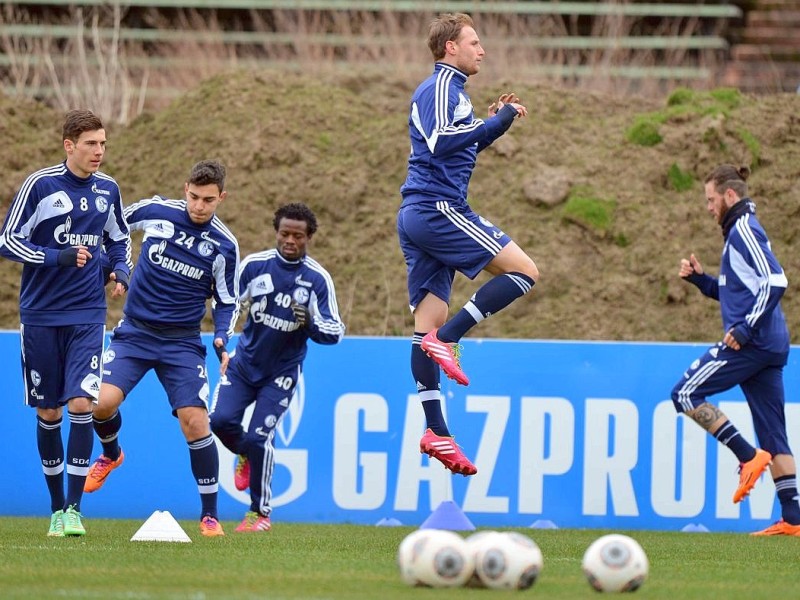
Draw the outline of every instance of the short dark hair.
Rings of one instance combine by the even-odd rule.
[[[211,184],[216,184],[220,192],[224,191],[226,175],[226,169],[221,163],[215,160],[204,160],[195,164],[191,169],[187,182],[194,185],[203,186]]]
[[[457,40],[462,30],[465,26],[474,27],[473,19],[465,13],[442,13],[430,24],[428,40],[428,46],[432,54],[435,61],[441,60],[446,55],[446,42]]]
[[[69,139],[75,143],[83,132],[90,131],[96,131],[104,128],[102,121],[95,114],[88,110],[73,110],[66,113],[62,131],[62,141]]]
[[[727,189],[731,189],[741,198],[748,196],[748,187],[746,181],[751,172],[749,167],[745,166],[737,167],[731,164],[723,164],[715,168],[705,179],[705,183],[713,182],[715,191],[723,195]]]
[[[316,232],[318,226],[316,216],[308,206],[303,203],[290,203],[280,207],[275,211],[274,216],[273,224],[275,231],[279,230],[280,223],[281,219],[286,218],[292,220],[305,221],[307,226],[307,233],[310,237]]]

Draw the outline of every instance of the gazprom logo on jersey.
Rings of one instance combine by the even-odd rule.
[[[98,245],[100,240],[100,236],[92,234],[71,233],[72,221],[71,217],[67,217],[66,221],[61,225],[55,228],[53,236],[56,242],[63,245],[72,246],[79,246],[94,247]]]
[[[167,240],[162,240],[160,243],[151,245],[147,252],[148,258],[152,263],[168,270],[192,279],[198,280],[202,278],[204,274],[204,269],[177,260],[166,256],[164,253],[168,245]]]
[[[91,189],[93,193],[103,195],[111,195],[111,193],[109,190],[105,190],[97,187],[96,183],[93,183]]]

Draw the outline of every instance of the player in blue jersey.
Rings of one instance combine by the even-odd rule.
[[[143,232],[142,246],[133,276],[122,319],[115,329],[103,359],[103,380],[98,404],[94,413],[94,428],[102,444],[103,454],[92,464],[84,491],[92,492],[100,488],[112,470],[122,464],[124,457],[118,438],[122,420],[119,408],[125,398],[149,370],[154,369],[167,394],[169,402],[188,444],[192,472],[197,484],[201,501],[200,532],[206,536],[224,535],[217,512],[219,457],[209,426],[207,407],[209,391],[206,368],[206,351],[200,335],[201,323],[206,311],[206,299],[212,298],[212,313],[215,330],[213,343],[224,373],[228,360],[227,345],[238,316],[238,280],[239,252],[237,239],[214,213],[226,196],[224,167],[216,161],[201,161],[193,166],[185,186],[185,199],[177,200],[156,196],[128,206],[124,212],[131,230]]]
[[[0,255],[23,264],[20,297],[20,323],[22,363],[26,405],[37,409],[37,445],[51,501],[51,520],[48,535],[56,537],[84,535],[80,506],[92,449],[92,411],[99,394],[106,313],[106,296],[100,258],[103,246],[116,283],[112,296],[124,295],[131,267],[129,230],[123,216],[119,187],[112,178],[98,170],[106,150],[106,132],[100,119],[88,110],[75,110],[66,114],[62,135],[66,161],[38,171],[27,177],[10,206],[0,236]],[[63,408],[66,404],[70,425],[66,456],[67,488],[64,492],[65,456],[61,432]]]
[[[317,229],[317,221],[313,212],[301,202],[281,206],[274,214],[273,226],[276,232],[276,248],[249,255],[242,262],[240,270],[240,302],[249,304],[247,319],[226,373],[218,384],[210,417],[212,430],[227,448],[237,456],[234,480],[238,490],[250,488],[251,506],[236,532],[268,531],[271,527],[271,482],[274,464],[274,440],[275,429],[292,401],[301,374],[309,339],[320,344],[336,344],[343,338],[345,327],[339,316],[333,281],[328,272],[316,261],[306,254],[307,246]],[[245,411],[252,403],[255,407],[247,429],[243,429],[242,422]]]
[[[782,520],[755,535],[783,535],[800,536],[800,509],[796,477],[796,465],[788,443],[784,407],[783,368],[787,363],[790,346],[789,334],[780,302],[787,286],[787,278],[755,213],[755,205],[748,195],[747,179],[750,173],[747,167],[720,165],[709,174],[705,181],[707,208],[722,228],[724,243],[718,279],[707,274],[694,254],[681,261],[679,275],[699,288],[704,295],[719,301],[724,331],[723,339],[692,364],[672,390],[672,398],[677,410],[689,416],[734,453],[740,462],[740,480],[732,501],[738,503],[748,495],[758,479],[770,464],[782,511]],[[707,397],[727,390],[737,385],[741,387],[751,412],[756,436],[762,448],[753,447],[721,411],[707,401]]]
[[[470,476],[478,471],[463,454],[450,435],[441,410],[439,365],[448,377],[463,385],[470,383],[459,364],[459,340],[475,325],[531,290],[539,275],[535,262],[498,227],[472,211],[467,201],[468,184],[479,153],[507,131],[515,119],[527,116],[527,110],[514,93],[505,93],[489,107],[487,119],[476,118],[465,88],[468,77],[478,73],[485,53],[470,17],[465,14],[441,14],[431,25],[427,42],[435,62],[433,74],[418,87],[411,100],[409,123],[411,146],[407,178],[401,188],[402,201],[397,220],[400,245],[406,261],[410,307],[414,315],[415,330],[412,340],[411,369],[426,416],[427,429],[420,443],[420,450],[439,460],[452,472]],[[493,275],[451,319],[447,320],[452,284],[456,270],[473,279],[483,270]]]

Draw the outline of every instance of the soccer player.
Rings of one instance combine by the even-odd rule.
[[[689,416],[734,453],[740,463],[740,480],[733,497],[733,503],[742,502],[769,464],[782,510],[782,520],[755,535],[785,535],[800,536],[800,514],[795,462],[788,444],[784,408],[783,369],[787,362],[790,345],[789,334],[780,302],[787,286],[787,277],[772,251],[768,238],[755,213],[755,204],[748,196],[749,168],[725,164],[714,169],[704,180],[707,209],[721,226],[724,240],[719,277],[715,278],[706,273],[694,254],[681,260],[679,275],[699,288],[704,295],[719,301],[725,336],[688,368],[672,391],[672,399],[677,410]],[[706,400],[708,396],[728,390],[737,385],[741,387],[753,417],[755,432],[762,449],[753,447],[721,411]]]
[[[229,358],[226,348],[238,315],[238,280],[239,252],[237,239],[214,213],[226,197],[224,166],[215,161],[205,160],[194,165],[184,186],[185,200],[175,200],[158,196],[140,201],[126,208],[124,213],[132,231],[143,231],[143,240],[121,321],[114,330],[109,346],[104,354],[103,377],[99,401],[94,413],[94,428],[102,444],[103,452],[90,468],[84,491],[93,493],[103,485],[111,471],[123,464],[124,456],[118,437],[123,422],[119,408],[125,398],[150,369],[154,369],[167,394],[169,402],[188,444],[192,472],[197,484],[201,502],[200,531],[205,536],[224,535],[217,512],[219,457],[209,426],[207,407],[209,388],[206,367],[206,351],[200,335],[201,322],[206,311],[206,300],[210,297],[215,330],[213,344],[224,372]]]
[[[306,254],[308,245],[317,229],[316,216],[304,203],[293,203],[281,207],[274,213],[273,226],[276,232],[276,248],[248,255],[242,262],[240,273],[241,303],[249,303],[248,317],[226,372],[216,389],[210,417],[212,430],[227,448],[237,456],[234,478],[238,490],[250,488],[251,506],[236,532],[268,531],[271,527],[271,482],[274,464],[274,431],[291,402],[301,373],[309,339],[320,344],[336,344],[343,338],[345,327],[339,316],[333,280],[320,264]],[[254,410],[247,431],[242,428],[242,418],[247,407],[254,403]]]
[[[99,394],[106,313],[106,298],[100,257],[103,246],[116,283],[112,296],[122,296],[127,288],[131,266],[129,229],[123,217],[120,191],[116,181],[99,170],[106,148],[106,134],[101,119],[87,109],[67,112],[61,132],[66,161],[35,172],[27,178],[13,200],[0,233],[0,255],[23,264],[20,293],[20,326],[22,367],[26,404],[37,411],[37,445],[51,501],[51,517],[48,537],[85,536],[79,508],[92,449],[92,410]],[[65,496],[64,485],[65,456],[61,432],[63,408],[66,404],[70,424],[66,456],[67,487]]]
[[[441,410],[439,365],[448,377],[463,385],[468,385],[469,379],[460,367],[458,342],[472,327],[487,317],[498,312],[532,289],[539,273],[533,260],[498,227],[472,211],[467,201],[469,181],[479,153],[507,131],[515,119],[527,116],[527,110],[515,93],[505,93],[489,107],[487,119],[475,118],[472,105],[465,89],[468,77],[478,73],[485,53],[470,17],[465,14],[441,14],[430,26],[428,44],[435,62],[433,74],[417,88],[411,100],[409,122],[411,145],[407,177],[401,188],[402,201],[397,220],[399,239],[406,263],[410,307],[414,315],[415,330],[412,340],[411,369],[425,414],[427,429],[420,443],[420,450],[441,461],[448,470],[465,475],[475,474],[478,470],[463,454],[450,435]],[[447,320],[452,283],[456,269],[472,279],[484,270],[493,275],[451,319]]]

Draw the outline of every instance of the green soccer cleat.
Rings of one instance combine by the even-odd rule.
[[[64,537],[63,510],[58,510],[52,514],[51,519],[49,530],[47,536],[50,537]]]
[[[70,505],[63,513],[62,521],[63,523],[63,535],[68,536],[82,536],[86,534],[85,529],[81,521],[81,514]]]

